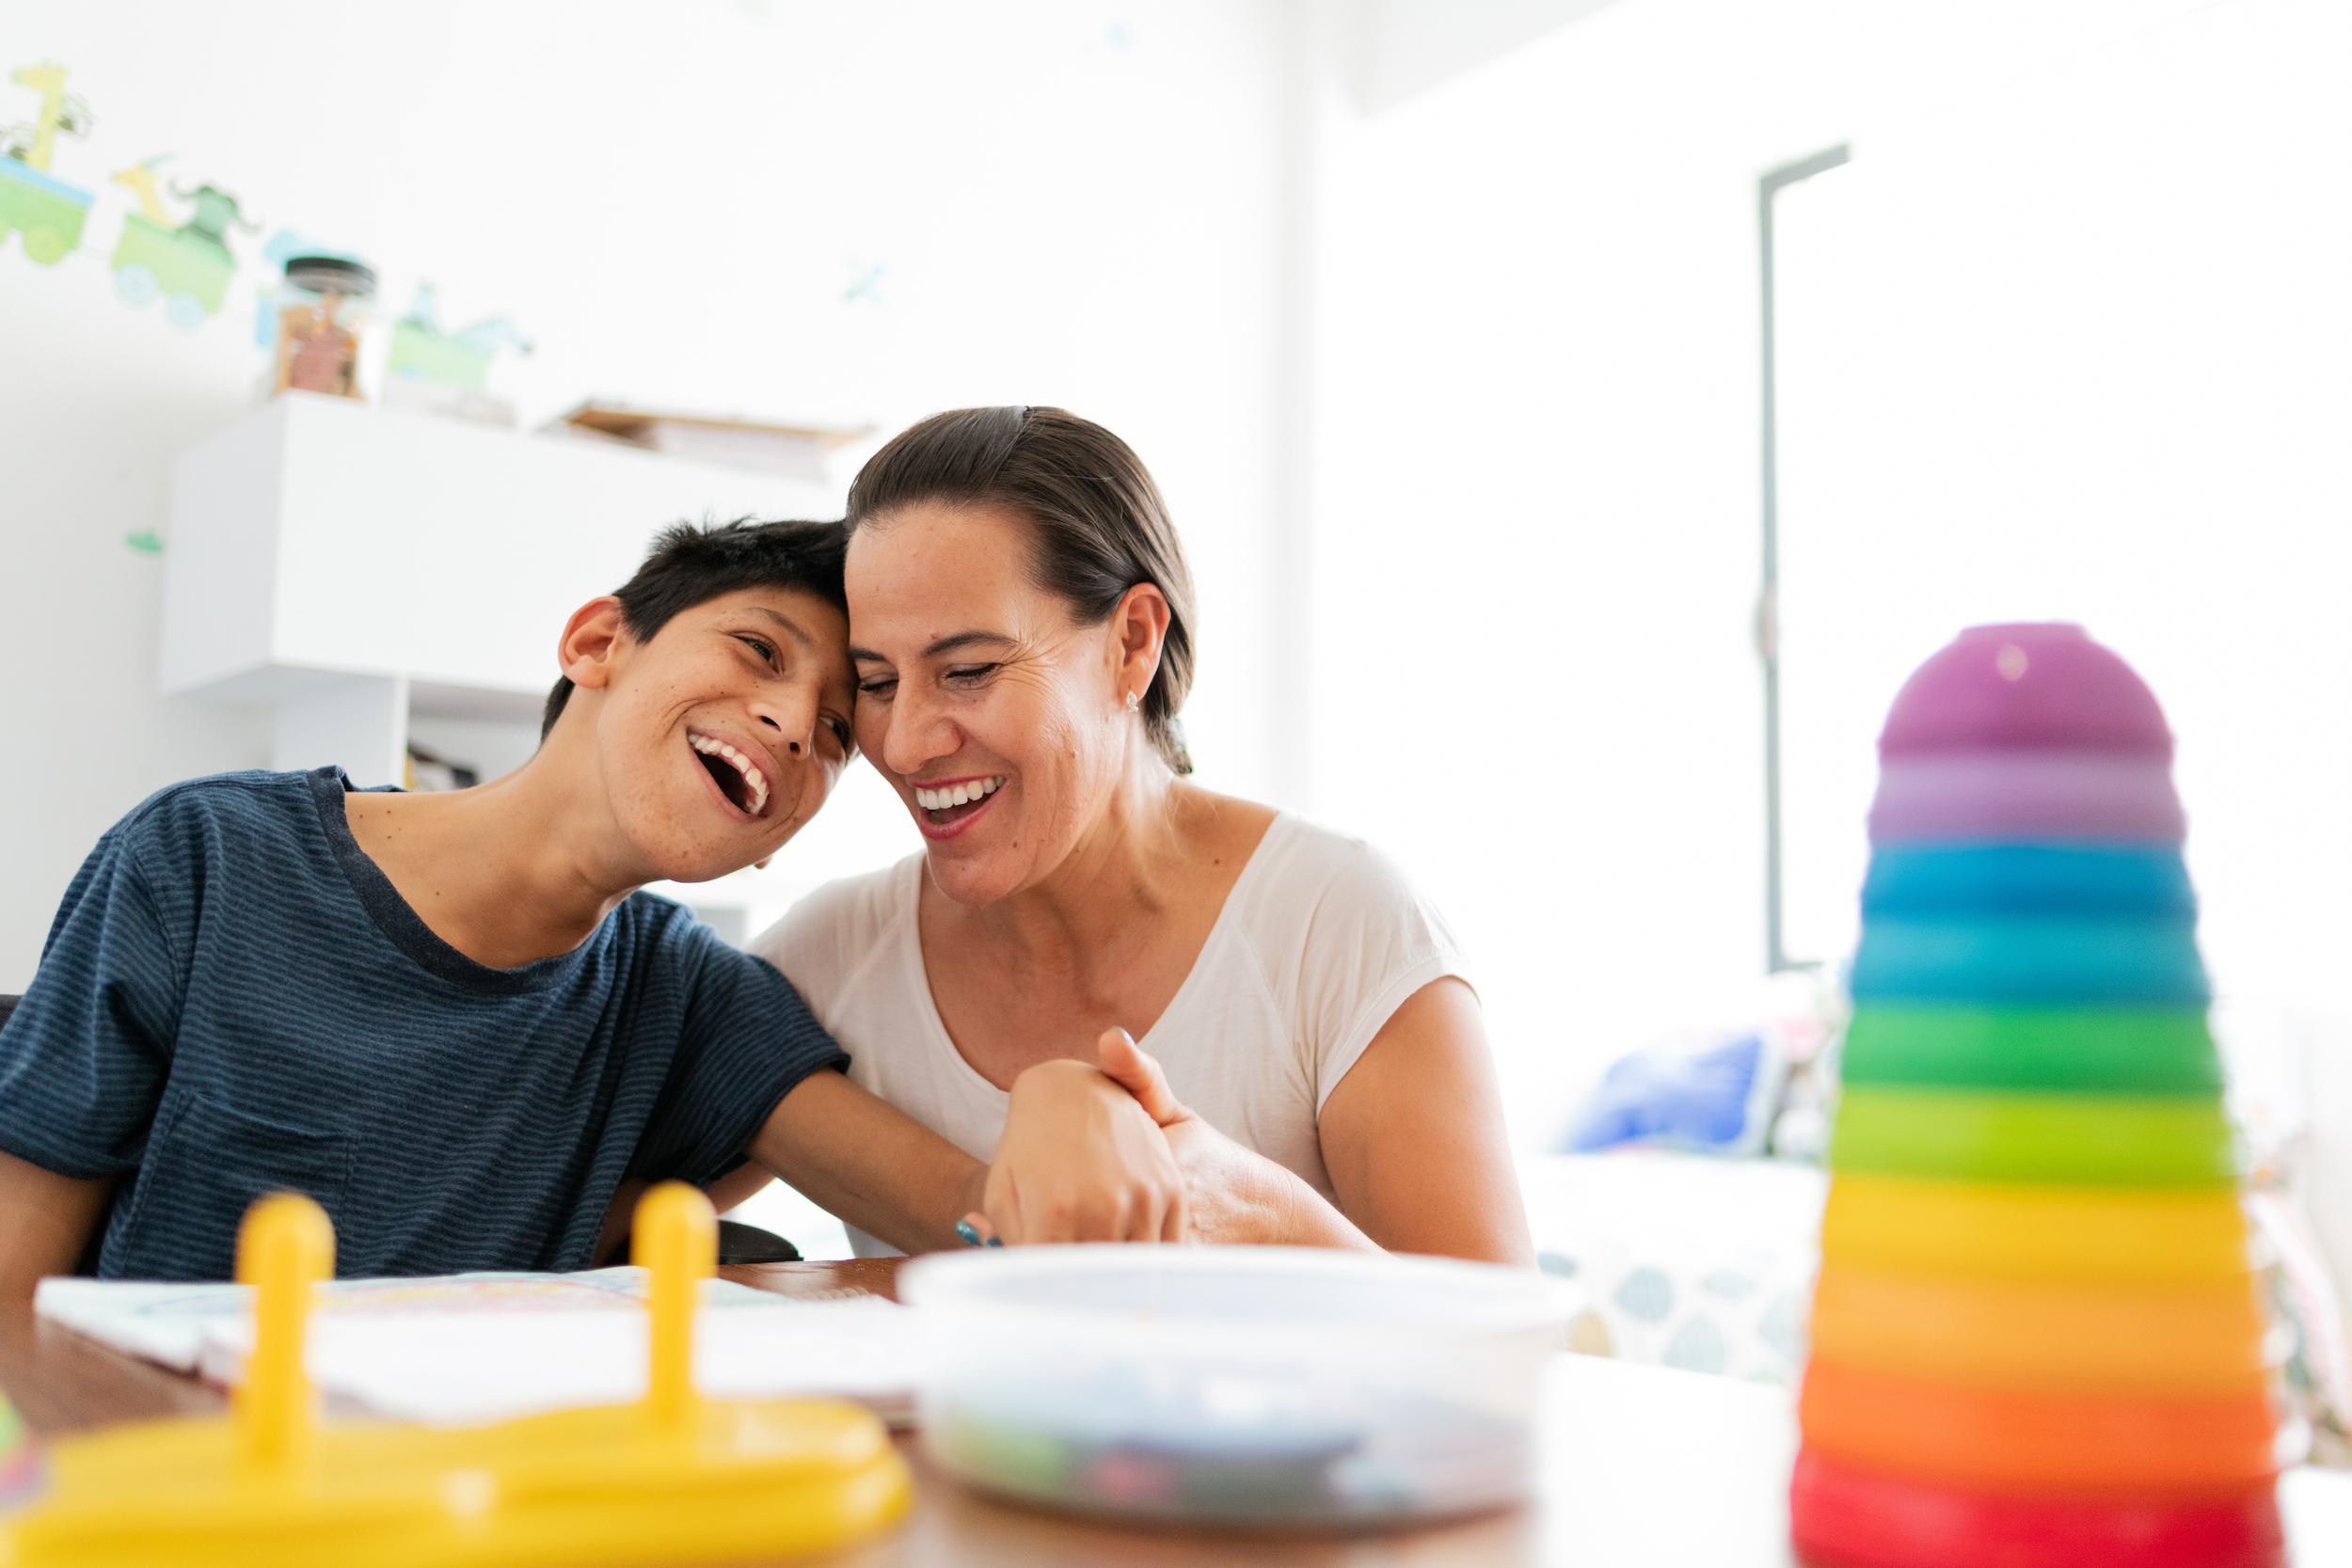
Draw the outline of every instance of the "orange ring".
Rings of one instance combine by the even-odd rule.
[[[2258,1297],[2246,1281],[2181,1287],[2058,1284],[1880,1274],[1842,1264],[1824,1264],[1817,1281],[1809,1332],[1814,1352],[1837,1365],[1867,1371],[1978,1386],[2063,1391],[2263,1397],[2277,1360]]]
[[[2172,1397],[2032,1393],[1978,1388],[1865,1371],[1816,1356],[1807,1369],[1798,1406],[1804,1439],[1828,1457],[1883,1473],[1960,1487],[2034,1495],[2092,1496],[2218,1493],[2249,1487],[2277,1473],[2275,1415],[2267,1397],[2245,1395]]]
[[[2250,1281],[2257,1261],[2250,1228],[2234,1188],[2150,1191],[2122,1188],[1967,1181],[1857,1174],[1834,1177],[1827,1196],[1820,1244],[1822,1260],[1886,1271],[2058,1282],[2225,1285]]]

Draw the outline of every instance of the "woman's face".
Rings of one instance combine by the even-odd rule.
[[[1030,580],[1031,537],[1027,522],[1002,509],[917,503],[892,512],[850,536],[847,566],[851,653],[858,682],[855,725],[859,746],[898,794],[926,840],[930,869],[942,891],[961,905],[980,906],[1038,883],[1060,865],[1111,797],[1142,728],[1123,710],[1119,646],[1111,626],[1076,626],[1065,603]]]

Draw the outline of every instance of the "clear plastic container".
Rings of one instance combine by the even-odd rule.
[[[932,1340],[931,1369],[917,1400],[923,1445],[936,1465],[974,1486],[1024,1501],[1119,1517],[1186,1523],[1319,1528],[1375,1525],[1485,1510],[1521,1499],[1532,1479],[1540,1368],[1563,1349],[1580,1292],[1530,1271],[1450,1260],[1272,1248],[1095,1246],[1030,1248],[924,1258],[904,1269],[898,1293],[924,1312]]]

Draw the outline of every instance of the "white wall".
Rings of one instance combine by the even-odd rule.
[[[1478,960],[1518,1134],[1549,1139],[1601,1064],[1678,1020],[1709,1021],[1763,971],[1761,687],[1752,631],[1759,563],[1756,182],[1767,169],[1842,141],[1947,182],[1980,145],[1984,184],[2015,160],[2094,150],[2110,174],[2079,194],[2126,209],[2153,246],[2166,188],[2183,194],[2178,221],[2222,225],[2231,239],[2175,253],[2126,251],[2105,281],[2070,262],[2052,289],[2084,291],[2078,332],[2014,345],[2018,406],[1964,419],[1923,405],[1898,465],[1858,449],[1889,528],[1968,529],[2026,459],[2080,463],[2072,495],[2034,499],[2052,554],[2016,560],[2006,607],[2060,612],[2037,564],[2093,562],[2148,514],[2164,540],[2080,607],[2171,701],[2219,984],[2312,1017],[2340,1004],[2352,866],[2344,553],[2352,493],[2341,434],[2350,419],[2352,115],[2336,82],[2352,18],[2323,0],[1627,0],[1391,105],[1367,109],[1327,72],[1312,116],[1320,290],[1312,335],[1315,664],[1306,689],[1317,807],[1397,852],[1448,911]],[[2319,1222],[2352,1274],[2352,1099],[2331,1060],[2311,1074]],[[2181,404],[2139,422],[2064,396],[2087,349],[2137,376],[2182,376]],[[1957,489],[1923,464],[1948,420]],[[1344,41],[1358,18],[1327,6],[1322,23]],[[1877,572],[1855,592],[1902,593],[1899,577]],[[1925,321],[1960,307],[1942,294],[1914,303]]]
[[[177,778],[267,761],[265,733],[252,715],[157,700],[153,667],[161,562],[125,547],[124,534],[163,527],[172,456],[247,409],[263,356],[251,346],[250,279],[241,275],[227,313],[189,335],[116,299],[106,261],[130,197],[108,174],[161,151],[180,181],[219,182],[262,219],[372,259],[394,315],[421,276],[437,280],[444,321],[512,311],[540,352],[499,373],[532,423],[587,395],[896,426],[936,408],[974,403],[1061,402],[1120,431],[1155,468],[1184,528],[1204,599],[1201,673],[1188,723],[1207,781],[1263,795],[1281,765],[1279,717],[1260,673],[1272,637],[1267,567],[1281,482],[1276,415],[1283,248],[1284,10],[1240,0],[1059,0],[1046,4],[611,4],[82,5],[48,0],[8,8],[0,68],[58,60],[97,117],[89,140],[61,142],[53,173],[101,195],[82,249],[50,270],[0,245],[0,990],[23,990],[61,890],[95,837],[148,792]],[[855,778],[810,836],[871,832],[890,815],[870,777]],[[882,262],[881,306],[844,301],[857,261]],[[30,116],[30,95],[0,79],[0,123]]]
[[[2290,837],[2351,868],[2352,841],[2327,804],[2352,778],[2340,727],[2293,721],[2337,688],[2348,661],[2323,612],[2352,484],[2316,434],[2346,403],[2347,307],[2321,281],[2352,261],[2346,229],[2296,196],[2342,183],[2346,110],[2320,81],[2344,40],[2341,9],[2295,0],[2021,5],[1628,0],[1386,110],[1366,113],[1327,85],[1316,123],[1322,291],[1316,328],[1315,623],[1324,628],[1311,694],[1317,801],[1408,855],[1489,963],[1489,1012],[1532,1095],[1531,1127],[1565,1110],[1555,1096],[1685,998],[1695,1010],[1761,969],[1760,687],[1751,631],[1758,567],[1756,178],[1777,164],[1846,140],[1942,190],[1974,144],[1988,173],[2090,135],[2129,183],[2101,198],[2153,213],[2165,188],[2199,195],[2183,220],[2229,226],[2236,244],[2198,249],[2196,265],[2243,268],[2243,315],[2168,325],[2153,296],[2184,269],[2153,253],[2117,278],[2085,334],[2137,324],[2136,374],[2182,373],[2196,396],[2160,438],[2086,410],[2076,429],[2015,344],[2042,441],[2115,472],[2113,486],[2036,505],[2059,529],[2071,514],[2112,546],[2106,511],[2167,502],[2167,539],[2204,517],[2196,551],[2139,568],[2145,605],[2106,591],[2089,613],[2182,704],[2184,785],[2196,800],[2223,963],[2265,994],[2319,975],[2341,930],[2302,919],[2262,948],[2263,870],[2290,856]],[[1942,406],[1921,409],[1911,461],[1948,424],[1967,501],[1879,476],[1888,527],[1969,528],[2022,458]],[[2222,614],[2169,597],[2198,582],[2249,612],[2235,705],[2199,670],[2184,617]],[[2233,127],[2166,110],[2225,86],[2260,113]],[[2067,91],[2088,87],[2147,123],[2069,120]],[[2032,562],[2019,562],[2011,603],[2058,610]],[[2217,209],[2214,167],[2245,170]],[[2127,473],[2133,440],[2169,443]],[[1542,903],[1492,895],[1502,885],[1544,889]],[[2233,343],[2243,386],[2215,381]],[[2049,341],[2042,362],[2057,366],[2081,343]],[[2071,561],[2102,548],[2087,538],[2056,547]],[[2261,661],[2299,659],[2292,679]]]

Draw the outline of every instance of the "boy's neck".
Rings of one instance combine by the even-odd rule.
[[[597,800],[577,786],[578,771],[563,768],[544,751],[521,768],[490,783],[453,792],[404,794],[363,792],[345,795],[346,812],[355,840],[429,929],[458,951],[488,967],[509,968],[570,952],[589,937],[608,913],[646,879],[609,847],[621,841]]]

